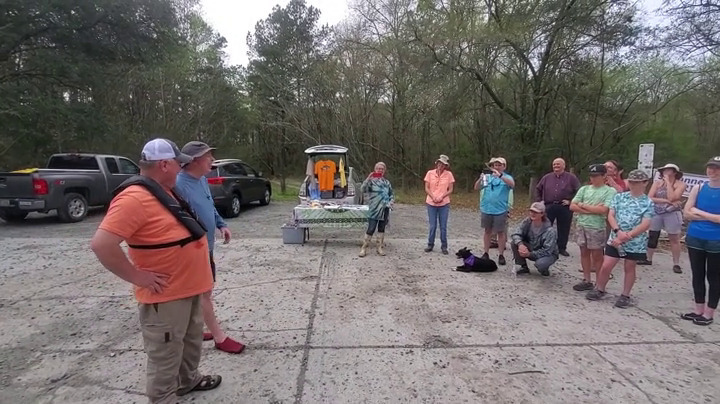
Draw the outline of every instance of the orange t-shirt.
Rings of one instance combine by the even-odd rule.
[[[129,248],[129,257],[137,268],[170,275],[167,281],[168,285],[159,295],[147,289],[135,286],[134,290],[137,301],[144,304],[159,303],[191,297],[211,290],[213,283],[207,238],[203,237],[182,247],[178,246],[158,249],[139,249]],[[190,236],[190,232],[146,189],[139,185],[133,185],[124,190],[111,202],[108,211],[99,228],[122,237],[129,244],[145,245],[166,243],[179,240]]]
[[[331,160],[322,160],[315,163],[315,173],[318,178],[318,189],[321,191],[330,191],[334,189],[334,176],[337,170],[335,162]]]
[[[455,182],[452,172],[445,170],[443,172],[439,177],[436,169],[431,169],[426,174],[424,181],[429,184],[430,194],[434,196],[439,197],[448,191],[450,185]],[[430,195],[426,195],[426,203],[432,206],[443,206],[449,204],[450,200],[449,196],[445,196],[440,203],[434,203]]]

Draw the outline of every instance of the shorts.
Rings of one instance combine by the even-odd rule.
[[[672,212],[655,215],[651,220],[650,231],[659,231],[663,229],[670,235],[676,235],[682,232],[683,217],[681,211]]]
[[[216,278],[216,265],[214,261],[213,253],[211,252],[209,256],[210,260],[210,264],[213,278],[213,282],[215,282]]]
[[[698,238],[693,236],[687,235],[686,238],[686,246],[693,249],[705,251],[709,253],[720,253],[720,240],[706,240]]]
[[[505,233],[507,228],[507,212],[497,215],[482,213],[481,216],[481,225],[483,229],[490,229],[494,232],[499,233]]]
[[[638,253],[626,252],[626,257],[621,257],[618,251],[615,247],[608,244],[605,247],[604,251],[604,255],[615,258],[620,258],[628,260],[637,261],[643,261],[647,260],[647,253]]]
[[[594,250],[600,250],[604,248],[607,242],[607,234],[605,229],[594,229],[581,226],[577,226],[575,234],[576,242],[579,246]]]

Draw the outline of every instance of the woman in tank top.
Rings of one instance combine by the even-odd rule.
[[[694,293],[695,307],[694,311],[680,316],[684,319],[693,321],[696,325],[708,325],[712,323],[714,314],[720,299],[720,155],[710,159],[706,165],[706,172],[709,179],[707,183],[695,186],[692,190],[684,209],[686,219],[691,221],[687,231],[686,241],[692,273],[692,284]],[[708,286],[706,299],[706,277]]]
[[[663,229],[667,232],[670,243],[673,262],[673,272],[680,274],[682,270],[679,264],[681,252],[680,236],[682,231],[683,218],[681,213],[682,207],[682,198],[685,188],[685,184],[681,179],[683,174],[677,165],[671,163],[657,169],[661,177],[653,183],[648,194],[654,205],[655,215],[652,220],[649,232],[647,260],[639,261],[637,265],[652,265],[653,254],[658,244],[660,233]]]

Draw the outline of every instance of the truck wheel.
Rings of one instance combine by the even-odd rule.
[[[87,216],[88,210],[88,205],[84,196],[76,193],[67,193],[64,197],[62,206],[58,210],[58,216],[61,222],[69,223],[82,221]]]
[[[23,211],[8,209],[0,209],[0,219],[1,219],[7,222],[18,222],[24,220],[28,213]]]
[[[230,203],[225,210],[225,217],[230,218],[234,218],[239,216],[241,208],[241,199],[239,194],[233,194]]]

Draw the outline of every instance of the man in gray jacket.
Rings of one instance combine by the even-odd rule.
[[[546,217],[544,204],[540,202],[534,202],[529,209],[529,217],[523,220],[516,231],[511,236],[511,248],[514,256],[515,264],[521,267],[516,274],[525,274],[529,273],[529,269],[527,265],[527,259],[533,261],[540,274],[544,276],[549,276],[549,269],[557,260],[559,256],[559,251],[557,243],[557,232]]]

